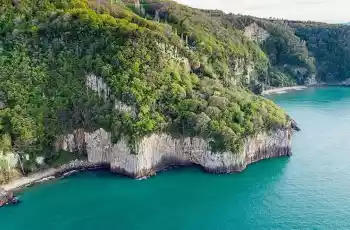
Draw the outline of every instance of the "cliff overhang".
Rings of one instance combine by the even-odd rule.
[[[292,155],[291,148],[291,141],[294,130],[291,125],[290,127],[268,132],[263,132],[247,138],[244,142],[243,150],[237,153],[227,152],[218,153],[212,151],[207,140],[196,137],[187,137],[175,138],[168,134],[164,133],[153,134],[140,140],[136,145],[133,151],[129,148],[128,141],[123,137],[118,143],[112,143],[112,139],[111,134],[103,129],[99,129],[94,132],[86,132],[83,130],[77,130],[73,133],[60,137],[56,144],[56,148],[71,152],[82,151],[86,151],[89,163],[109,165],[110,170],[133,178],[145,178],[172,167],[180,166],[197,165],[201,166],[206,172],[223,174],[243,171],[250,164],[265,159]]]

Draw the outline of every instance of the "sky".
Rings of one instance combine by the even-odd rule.
[[[337,23],[350,22],[350,0],[175,0],[179,2],[196,8],[215,9],[219,9],[229,13],[229,12],[262,17],[272,17],[295,20],[308,20],[332,23]]]

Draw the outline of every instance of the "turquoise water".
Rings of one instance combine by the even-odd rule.
[[[231,230],[236,229],[350,229],[350,88],[322,88],[289,93],[270,97],[292,115],[302,128],[302,132],[295,134],[292,157],[268,160],[252,165],[241,174],[223,175],[214,175],[202,172],[199,168],[184,168],[167,171],[147,180],[138,181],[104,172],[89,172],[80,174],[61,180],[51,182],[26,189],[21,195],[22,204],[0,209],[0,229],[12,230],[33,229],[37,230],[74,229],[114,229],[119,230],[150,229],[154,230],[171,229]]]

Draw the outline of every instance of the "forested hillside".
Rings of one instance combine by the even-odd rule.
[[[350,57],[349,39],[350,35],[350,26],[341,24],[331,24],[312,22],[304,22],[269,19],[264,19],[247,16],[227,14],[217,11],[213,14],[213,11],[205,11],[223,22],[231,25],[235,28],[245,32],[249,26],[254,24],[266,31],[268,35],[265,40],[255,41],[261,48],[269,58],[270,67],[270,71],[265,82],[269,85],[276,86],[283,86],[293,84],[314,84],[322,82],[334,84],[338,84],[349,79],[350,75],[349,71]]]
[[[281,21],[273,21],[247,16],[228,14],[224,14],[218,10],[214,13],[211,11],[205,11],[210,15],[220,21],[227,26],[231,26],[242,31],[259,45],[262,50],[269,58],[269,72],[259,81],[264,83],[267,86],[275,86],[275,87],[299,84],[307,84],[310,78],[314,78],[316,69],[314,59],[309,53],[305,41],[296,36],[293,29],[291,28],[285,23]]]
[[[31,171],[64,161],[65,153],[55,150],[55,141],[59,135],[69,133],[79,128],[89,131],[102,127],[111,132],[116,143],[121,137],[128,137],[130,148],[141,138],[155,132],[166,132],[173,135],[190,136],[199,136],[209,140],[213,150],[219,152],[227,150],[238,153],[245,138],[256,133],[284,127],[289,119],[284,112],[271,102],[248,91],[249,87],[254,88],[267,73],[269,66],[268,58],[258,45],[248,39],[238,30],[232,27],[223,27],[220,21],[212,20],[204,12],[170,2],[147,3],[141,7],[127,2],[74,0],[0,0],[0,155],[12,153],[20,157],[24,171]],[[100,83],[92,83],[106,86],[100,91],[87,83],[89,76]],[[85,156],[69,154],[69,158]],[[6,164],[2,164],[1,170],[6,171]]]
[[[195,9],[166,0],[118,0],[0,0],[0,169],[6,170],[3,158],[4,154],[13,153],[21,159],[24,171],[31,171],[74,158],[84,157],[84,152],[77,155],[66,154],[57,150],[54,145],[58,137],[78,129],[92,131],[102,127],[112,133],[115,143],[122,137],[127,137],[131,148],[143,137],[156,132],[165,132],[175,136],[199,136],[209,141],[213,151],[220,152],[228,150],[238,154],[244,139],[257,133],[285,127],[289,121],[288,116],[273,103],[252,93],[259,93],[266,88],[322,82],[339,83],[349,78],[349,65],[348,26],[261,19],[248,16],[225,14],[220,11]]]
[[[325,82],[338,82],[344,81],[350,78],[350,27],[349,25],[333,25],[321,23],[315,23],[287,22],[291,27],[295,29],[295,34],[305,41],[310,52],[316,61],[318,79]]]
[[[240,44],[242,34],[255,44],[246,44],[252,60],[258,63],[252,78],[247,82],[249,87],[257,92],[264,88],[271,86],[278,87],[292,85],[316,84],[321,82],[330,83],[341,83],[350,77],[347,71],[350,60],[349,55],[349,25],[342,25],[311,22],[303,22],[258,18],[250,16],[227,14],[217,10],[198,10],[168,2],[154,0],[140,2],[141,15],[147,15],[149,19],[154,19],[174,26],[172,22],[183,24],[178,32],[184,35],[188,35],[189,44],[197,39],[204,41],[208,38],[206,43],[209,50],[216,45],[209,41],[213,39],[200,34],[204,31],[227,43]],[[264,61],[264,55],[268,60]]]

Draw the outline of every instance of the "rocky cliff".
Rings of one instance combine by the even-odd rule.
[[[136,178],[147,177],[153,175],[157,172],[173,166],[199,165],[208,172],[217,173],[224,173],[239,172],[246,168],[247,165],[264,159],[291,155],[291,142],[293,131],[291,128],[287,128],[268,133],[261,133],[252,137],[247,138],[244,142],[243,152],[237,153],[228,152],[218,153],[212,152],[208,142],[204,139],[193,137],[179,138],[175,138],[167,134],[154,134],[144,138],[136,144],[136,154],[132,153],[126,140],[124,138],[114,145],[111,140],[111,134],[102,129],[90,133],[79,130],[71,134],[60,137],[57,143],[57,147],[66,151],[82,151],[83,147],[87,153],[89,162],[94,163],[101,163],[110,165],[111,171],[121,173],[128,176]]]
[[[7,155],[13,152],[20,162],[15,166],[9,166],[7,158],[0,160],[0,177],[13,168],[20,168],[20,172],[33,173],[49,167],[56,167],[75,159],[83,158],[84,154],[70,154],[64,151],[54,152],[57,137],[57,148],[75,152],[87,152],[90,162],[108,163],[113,170],[137,177],[148,176],[159,170],[175,165],[200,164],[208,171],[219,172],[240,171],[250,162],[269,157],[289,154],[288,134],[281,130],[274,134],[273,130],[288,126],[290,119],[284,111],[272,102],[254,94],[250,90],[259,93],[269,81],[270,61],[259,45],[245,37],[242,31],[200,10],[167,1],[142,1],[142,5],[121,1],[66,0],[62,5],[60,1],[46,0],[44,4],[34,4],[29,0],[21,0],[16,5],[6,0],[0,10],[1,20],[0,53],[0,151]],[[268,35],[254,24],[250,31],[252,36]],[[265,30],[272,35],[268,27],[258,24]],[[120,138],[118,143],[111,143]]]

